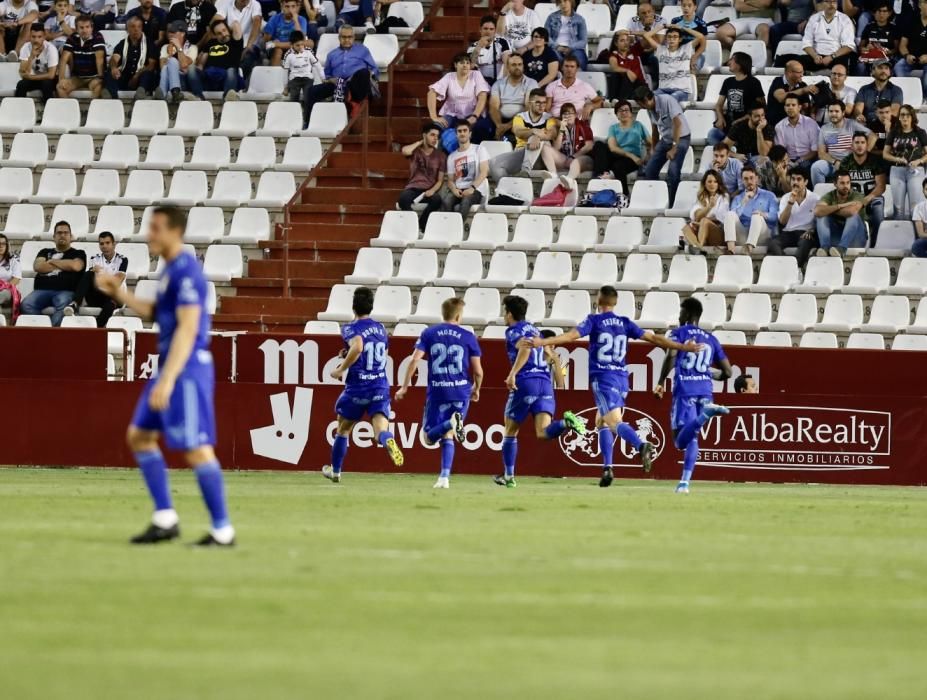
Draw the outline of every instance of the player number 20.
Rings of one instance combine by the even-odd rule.
[[[431,355],[431,371],[437,375],[448,375],[446,374],[458,375],[463,373],[464,350],[463,347],[457,344],[448,345],[440,344],[436,344],[431,347],[430,353]]]
[[[705,347],[697,353],[686,352],[682,360],[682,367],[687,370],[695,368],[698,372],[703,373],[707,372],[711,364],[712,352],[711,348]]]
[[[382,342],[366,343],[363,350],[365,357],[366,371],[383,370],[385,367],[387,354],[386,343]]]
[[[598,337],[597,343],[599,347],[596,356],[598,363],[603,364],[616,364],[622,362],[625,358],[627,347],[627,337],[622,335],[617,337],[607,333],[600,333]]]

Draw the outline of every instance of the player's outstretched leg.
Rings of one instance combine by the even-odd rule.
[[[433,444],[439,441],[448,432],[453,431],[455,436],[458,441],[463,442],[464,438],[463,425],[463,415],[459,412],[455,412],[448,419],[441,422],[426,431],[426,436],[429,442]]]
[[[564,426],[564,430],[572,430],[580,435],[585,435],[586,431],[585,422],[572,412],[568,411],[565,411],[561,422]]]
[[[170,492],[167,465],[157,443],[157,434],[130,427],[128,437],[128,441],[154,504],[154,510],[151,523],[145,531],[131,538],[131,544],[153,544],[173,540],[180,536],[178,515],[173,507]]]
[[[324,477],[335,483],[339,483],[341,479],[342,466],[349,446],[349,440],[347,435],[336,435],[332,446],[331,455],[331,465],[323,466],[322,473]]]
[[[654,451],[653,445],[641,439],[631,425],[625,422],[622,422],[617,425],[616,431],[618,435],[622,439],[639,453],[642,461],[643,471],[648,474],[651,470]]]
[[[689,494],[689,485],[699,453],[698,441],[693,439],[685,447],[684,451],[682,475],[680,481],[675,490],[678,493]]]
[[[455,447],[454,438],[442,438],[440,441],[441,463],[441,468],[439,477],[433,487],[437,489],[445,489],[449,488],[449,479],[452,469]]]
[[[195,544],[199,546],[233,546],[235,542],[235,534],[228,513],[221,467],[212,449],[204,446],[187,452],[187,463],[194,468],[201,493],[211,517],[211,527],[209,532]]]
[[[615,436],[611,428],[607,425],[603,425],[598,428],[599,447],[603,462],[603,473],[598,486],[605,488],[610,486],[614,478],[612,465],[613,461],[614,439]]]
[[[377,434],[377,438],[380,445],[384,447],[390,459],[395,467],[401,467],[404,462],[404,456],[398,445],[392,432],[388,429],[389,427],[387,416],[381,413],[377,413],[372,416],[371,421],[374,430]]]
[[[726,415],[730,413],[730,408],[712,403],[705,403],[697,417],[687,422],[679,431],[676,436],[675,441],[677,448],[684,451],[683,471],[680,482],[676,489],[678,493],[689,493],[689,484],[698,455],[698,445],[697,441],[699,430],[715,416],[720,415]]]

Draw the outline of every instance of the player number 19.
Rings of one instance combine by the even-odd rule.
[[[385,366],[387,353],[386,350],[386,344],[383,342],[374,342],[372,343],[366,343],[363,348],[363,352],[365,356],[366,371],[383,370]]]

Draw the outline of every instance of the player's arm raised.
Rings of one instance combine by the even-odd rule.
[[[341,381],[345,372],[355,363],[360,356],[363,350],[363,342],[359,334],[351,339],[347,353],[338,367],[331,372],[330,376],[337,381]]]
[[[659,347],[669,350],[674,350],[686,352],[698,352],[703,346],[690,340],[683,344],[676,342],[665,336],[657,335],[653,331],[645,331],[641,339]]]
[[[402,383],[395,395],[395,399],[398,401],[404,398],[418,367],[419,362],[424,359],[425,355],[424,351],[416,349],[413,353],[408,364]]]
[[[144,320],[153,321],[155,301],[139,299],[132,293],[126,290],[122,285],[122,280],[121,276],[98,272],[95,275],[95,285],[99,290],[113,299],[117,304],[126,306],[134,311]]]
[[[552,337],[544,338],[537,336],[530,338],[523,338],[518,344],[518,348],[527,347],[538,347],[562,345],[570,342],[574,342],[583,337],[578,329],[575,328],[568,331]]]
[[[480,397],[480,391],[484,376],[480,356],[471,356],[470,360],[471,366],[471,374],[473,381],[473,386],[471,394],[471,401],[478,402]]]
[[[189,359],[194,346],[199,327],[201,311],[199,305],[189,304],[184,304],[177,307],[177,326],[172,338],[165,363],[159,372],[157,381],[149,396],[149,403],[152,409],[159,411],[167,408],[177,378]]]

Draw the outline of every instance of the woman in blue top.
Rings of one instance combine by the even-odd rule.
[[[602,179],[610,179],[614,177],[620,181],[625,195],[629,192],[627,177],[630,173],[635,172],[643,162],[647,149],[648,135],[644,125],[634,119],[630,104],[627,100],[619,100],[614,107],[618,122],[610,127],[607,142],[597,141],[592,151],[594,177]]]
[[[560,0],[560,10],[550,14],[545,23],[545,28],[550,36],[550,41],[560,56],[560,61],[569,56],[573,56],[578,60],[580,70],[586,70],[588,60],[586,51],[587,37],[587,28],[584,18],[575,13],[575,0]]]

